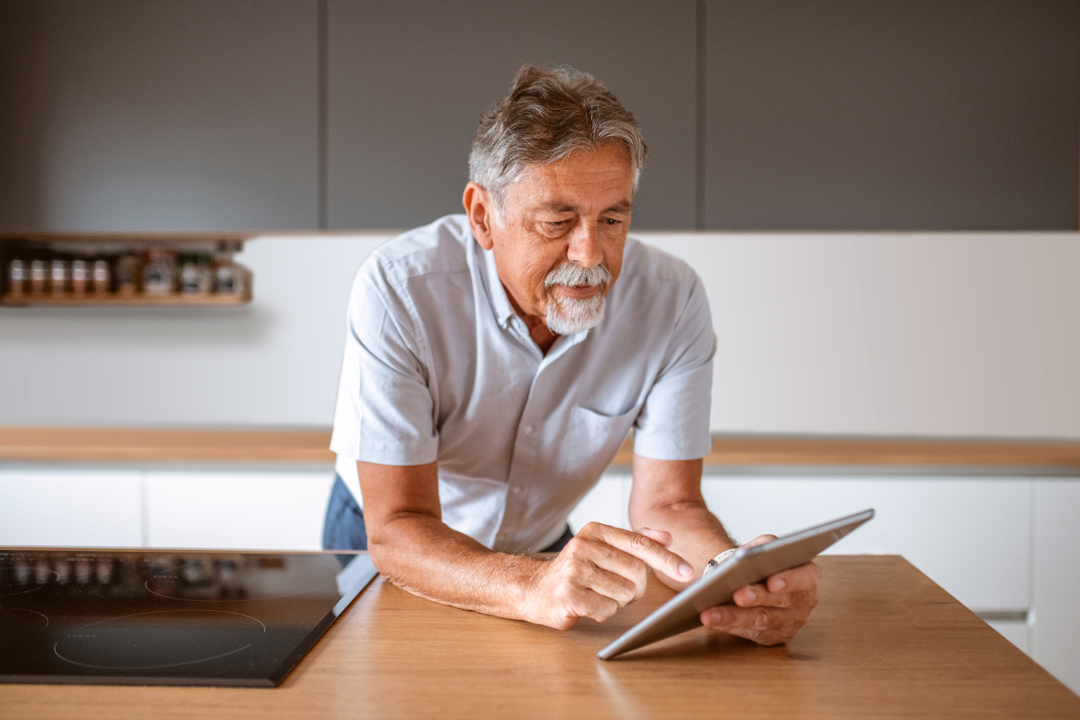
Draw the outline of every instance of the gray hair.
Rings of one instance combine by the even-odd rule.
[[[539,68],[525,64],[518,72],[508,94],[480,118],[469,159],[470,180],[485,188],[492,196],[496,212],[501,209],[507,187],[518,180],[528,164],[546,165],[563,159],[578,150],[591,150],[612,141],[621,142],[626,148],[631,163],[635,191],[646,157],[647,149],[634,116],[593,76],[569,67]]]

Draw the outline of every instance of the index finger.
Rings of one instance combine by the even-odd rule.
[[[661,571],[676,581],[683,582],[693,579],[694,571],[692,566],[681,557],[663,547],[660,543],[644,535],[614,527],[595,523],[589,530],[596,539],[640,559],[655,570]]]

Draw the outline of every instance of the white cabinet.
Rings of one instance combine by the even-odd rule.
[[[599,522],[607,525],[629,529],[628,510],[630,482],[630,474],[605,474],[593,489],[578,504],[568,518],[568,523],[575,534],[588,522]]]
[[[215,470],[209,469],[176,471],[64,469],[54,468],[33,469],[0,468],[0,546],[125,547],[321,550],[323,520],[333,478],[332,469],[300,471]]]
[[[1034,658],[1075,692],[1080,693],[1080,480],[1046,479],[1036,483],[1035,584],[1034,593],[1035,621],[1032,634]]]
[[[149,530],[146,545],[150,547],[240,549],[321,550],[324,517],[333,480],[332,472],[188,471],[151,471],[146,473],[146,517]]]
[[[139,547],[143,544],[140,499],[141,472],[135,470],[24,469],[0,467],[0,546],[115,547]]]

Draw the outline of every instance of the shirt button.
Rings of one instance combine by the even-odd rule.
[[[527,435],[533,434],[532,433],[534,429],[533,426],[529,425],[528,425],[523,428],[524,433]]]
[[[523,487],[521,486],[514,486],[512,489],[513,494],[518,494],[523,491]]]

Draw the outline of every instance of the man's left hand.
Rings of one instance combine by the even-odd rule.
[[[733,594],[734,605],[723,605],[703,610],[700,621],[706,626],[768,646],[782,644],[791,640],[808,619],[811,612],[818,603],[818,587],[821,569],[814,563],[810,563],[772,575],[763,583],[742,587]],[[752,547],[776,539],[775,535],[762,535],[743,546]]]

